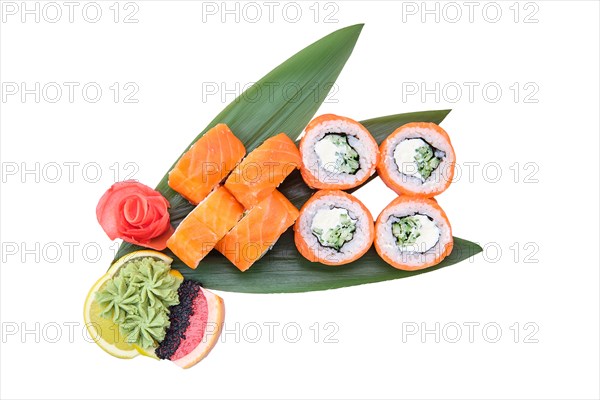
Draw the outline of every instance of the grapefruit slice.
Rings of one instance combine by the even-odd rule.
[[[213,293],[202,288],[198,283],[191,281],[184,281],[179,288],[180,304],[171,308],[171,325],[166,334],[165,338],[160,344],[156,351],[156,355],[162,359],[169,359],[182,368],[188,368],[196,364],[208,355],[217,342],[223,326],[224,316],[224,304],[221,298]]]
[[[153,349],[142,349],[132,344],[127,342],[124,336],[120,334],[119,327],[112,320],[100,316],[102,308],[95,300],[97,292],[102,289],[104,284],[110,279],[117,274],[121,267],[130,261],[139,258],[151,257],[162,261],[169,265],[173,262],[171,258],[159,252],[151,250],[142,250],[130,253],[122,257],[113,264],[104,276],[101,277],[91,288],[86,298],[84,305],[84,321],[91,339],[95,341],[101,348],[110,354],[119,358],[130,359],[142,354],[155,358]],[[171,274],[182,280],[183,276],[178,271],[170,270]]]
[[[204,327],[204,332],[203,336],[199,342],[195,347],[190,346],[193,336],[186,332],[186,339],[183,343],[181,358],[172,360],[175,364],[185,369],[192,367],[206,357],[216,344],[220,336],[223,325],[225,312],[223,300],[218,296],[207,290],[202,289],[205,299],[207,307],[207,318]],[[191,351],[187,352],[186,349],[191,347]]]

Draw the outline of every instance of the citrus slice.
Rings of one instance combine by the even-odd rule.
[[[207,313],[201,316],[196,314],[191,318],[196,319],[202,318],[203,330],[201,340],[195,340],[195,334],[194,330],[197,329],[198,321],[190,323],[191,329],[186,332],[185,339],[180,345],[183,351],[179,354],[181,352],[176,352],[175,357],[181,355],[181,357],[176,359],[171,359],[174,363],[182,368],[186,369],[195,365],[207,356],[216,344],[220,336],[224,321],[225,311],[223,300],[215,294],[205,289],[201,289],[203,293],[203,301],[206,302]],[[190,348],[190,343],[186,342],[194,342],[195,347]]]
[[[133,344],[133,348],[141,355],[159,360],[155,353],[155,349],[154,347],[148,348],[144,348],[140,346]]]
[[[105,275],[100,278],[91,288],[86,298],[84,306],[84,318],[85,324],[91,339],[93,340],[104,350],[115,357],[127,359],[133,358],[140,354],[151,357],[155,357],[153,349],[144,349],[127,342],[125,338],[120,333],[118,325],[109,319],[100,316],[102,308],[95,300],[96,294],[108,280],[115,276],[121,267],[130,261],[139,258],[151,257],[164,262],[169,265],[173,262],[171,258],[159,252],[151,250],[140,250],[128,254],[122,257],[114,263],[112,265]],[[177,271],[171,269],[170,273],[183,281],[183,276]]]

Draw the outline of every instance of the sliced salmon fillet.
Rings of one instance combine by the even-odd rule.
[[[216,189],[203,201],[182,221],[174,233],[167,242],[168,248],[189,267],[195,269],[203,258],[212,250],[219,240],[228,233],[243,216],[244,208],[222,185]]]
[[[218,124],[203,135],[179,160],[169,174],[169,186],[194,204],[198,204],[231,172],[242,159],[246,152],[244,145],[232,132],[226,124]]]
[[[245,216],[233,229],[218,242],[215,248],[227,258],[241,271],[246,271],[272,247],[278,239],[298,218],[299,212],[289,201],[285,196],[275,189],[270,195],[255,206]]]
[[[272,193],[294,169],[299,168],[301,162],[300,153],[294,142],[285,133],[281,133],[268,139],[248,155],[233,171],[226,181],[225,186],[236,198],[240,202],[249,210]]]

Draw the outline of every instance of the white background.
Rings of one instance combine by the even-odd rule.
[[[53,91],[36,103],[33,95],[10,95],[1,102],[1,156],[2,160],[1,229],[3,251],[1,273],[1,396],[6,398],[381,397],[440,398],[599,398],[598,120],[599,100],[599,7],[597,2],[494,3],[478,3],[470,20],[465,3],[438,3],[439,23],[434,14],[422,16],[422,3],[338,1],[333,6],[320,4],[316,24],[313,1],[298,3],[303,15],[293,24],[294,8],[283,16],[280,2],[270,23],[266,4],[259,2],[263,18],[254,24],[236,16],[206,15],[201,2],[136,1],[138,23],[123,23],[124,16],[135,9],[121,5],[117,24],[110,2],[99,2],[103,15],[97,24],[84,21],[81,2],[69,23],[67,7],[58,2],[64,15],[56,24],[28,15],[6,13],[1,28],[1,79],[3,84],[79,82],[72,104],[65,86],[61,100],[52,104]],[[336,29],[362,21],[366,24],[353,54],[339,78],[337,92],[318,110],[363,119],[401,112],[454,108],[443,125],[451,137],[464,175],[438,198],[450,218],[455,235],[481,243],[487,251],[473,260],[414,278],[324,292],[280,295],[221,294],[227,306],[226,334],[207,359],[186,372],[171,364],[141,357],[127,362],[110,357],[83,337],[82,304],[89,287],[108,268],[114,249],[95,220],[95,205],[114,179],[132,171],[125,163],[139,165],[134,177],[154,187],[178,154],[234,96],[202,95],[209,82],[232,89],[256,80],[296,51]],[[377,181],[360,193],[375,214],[394,196]],[[463,87],[462,97],[453,103],[457,92],[410,96],[405,89],[423,84],[431,90],[438,81],[441,88]],[[104,91],[95,104],[82,98],[81,86],[95,81]],[[138,85],[137,103],[124,103],[124,83]],[[405,335],[407,327],[434,329],[439,322],[439,335]],[[303,331],[299,341],[291,344],[295,331],[281,332],[285,323],[297,323]],[[327,321],[339,328],[326,344]],[[117,81],[122,89],[115,104],[110,86]],[[269,344],[267,322],[279,323]],[[22,174],[24,168],[34,168],[39,162],[40,174]],[[471,100],[465,82],[478,83]],[[101,178],[93,184],[96,169],[84,165],[100,166]],[[256,324],[262,327],[262,338],[255,344]],[[337,22],[323,22],[326,15],[334,11]],[[467,323],[477,323],[470,341]],[[65,163],[75,163],[73,180]],[[470,177],[464,166],[477,162]],[[65,243],[75,242],[72,258]],[[453,344],[458,325],[463,335]],[[246,9],[246,18],[255,18],[254,10]],[[463,16],[453,24],[457,7]],[[497,7],[503,14],[493,23]],[[46,8],[50,20],[56,11]],[[496,100],[495,87],[503,89]],[[319,322],[319,339],[313,336]],[[68,324],[75,326],[70,339]]]

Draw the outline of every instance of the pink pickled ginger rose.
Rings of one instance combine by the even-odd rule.
[[[116,183],[107,190],[98,203],[96,211],[98,222],[111,240],[120,238],[127,242],[157,250],[165,249],[168,238],[173,234],[174,230],[170,224],[170,216],[168,212],[169,202],[158,192],[147,186],[132,180]]]

